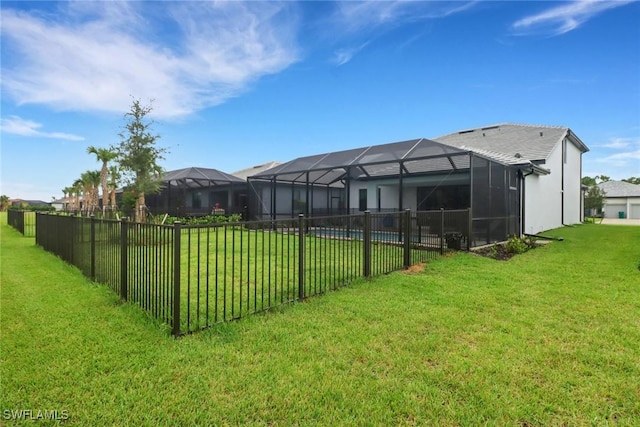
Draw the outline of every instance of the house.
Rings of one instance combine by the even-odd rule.
[[[598,184],[598,187],[605,192],[605,196],[604,213],[606,218],[621,218],[640,219],[640,185],[633,184],[622,181],[608,181]]]
[[[582,154],[588,151],[587,147],[568,127],[526,125],[518,124],[501,124],[479,128],[464,130],[439,137],[434,140],[448,145],[488,155],[509,155],[530,162],[538,167],[522,175],[521,207],[522,211],[522,232],[532,234],[566,225],[580,223],[583,219],[582,190],[581,186],[582,166]]]
[[[47,207],[51,205],[51,203],[40,200],[32,200],[16,199],[12,199],[9,201],[11,206],[18,207],[26,206],[33,207]]]
[[[487,243],[503,239],[512,234],[535,233],[568,224],[580,223],[582,219],[581,176],[581,155],[589,150],[569,128],[561,127],[504,124],[460,131],[431,140],[423,138],[303,157],[295,159],[249,177],[251,196],[257,199],[255,217],[272,219],[295,216],[299,213],[310,215],[334,215],[366,210],[375,211],[454,209],[470,209],[474,244]]]

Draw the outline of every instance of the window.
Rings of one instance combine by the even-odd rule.
[[[202,196],[200,191],[195,191],[197,192],[192,193],[192,207],[198,209],[202,207]]]
[[[367,210],[367,189],[360,189],[359,192],[359,211],[363,211]]]

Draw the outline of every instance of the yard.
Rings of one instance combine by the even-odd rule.
[[[463,253],[427,262],[426,267],[356,282],[344,289],[235,322],[217,325],[208,330],[176,340],[168,335],[165,327],[132,304],[124,304],[105,286],[92,284],[80,272],[34,246],[33,241],[8,228],[0,217],[1,341],[2,419],[9,425],[11,416],[57,415],[70,425],[95,425],[344,424],[377,425],[404,424],[471,425],[483,423],[502,425],[640,425],[640,248],[640,227],[586,225],[547,232],[565,239],[502,262]]]

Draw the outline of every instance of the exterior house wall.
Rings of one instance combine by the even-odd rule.
[[[575,224],[581,222],[581,151],[572,143],[566,139],[555,146],[543,167],[550,170],[550,175],[530,175],[525,178],[525,218],[524,233],[533,234],[547,230],[560,227],[564,224]]]
[[[554,149],[544,165],[541,165],[552,172],[547,175],[530,175],[525,178],[525,185],[524,232],[530,234],[535,234],[547,230],[560,227],[562,226],[562,195],[561,191],[562,167],[562,144],[558,144]]]
[[[582,219],[581,212],[582,214],[581,175],[581,161],[582,159],[580,150],[572,143],[565,139],[566,149],[566,160],[564,164],[564,224],[567,225],[580,223]]]

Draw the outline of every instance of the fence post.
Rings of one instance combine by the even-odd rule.
[[[95,270],[96,264],[96,256],[95,251],[96,253],[95,230],[95,222],[96,220],[94,215],[92,214],[90,218],[90,277],[93,282],[96,278]]]
[[[181,260],[181,222],[174,222],[174,255],[173,266],[174,270],[173,287],[173,323],[172,334],[177,338],[180,334],[180,310],[181,288],[181,268],[180,264]]]
[[[471,247],[472,229],[472,209],[468,207],[467,213],[468,211],[468,221],[467,242],[467,251],[470,251]]]
[[[404,213],[404,268],[407,269],[411,266],[411,209],[406,209]]]
[[[36,212],[35,223],[35,241],[36,245],[41,246],[43,245],[41,244],[40,243],[38,233],[38,225],[40,212]]]
[[[444,208],[441,208],[440,229],[440,254],[443,255],[444,253],[444,230],[445,226],[444,213]]]
[[[303,214],[299,214],[298,225],[298,296],[299,300],[303,300],[305,297],[305,291],[304,287],[305,285],[305,235],[303,231],[305,226],[305,219]]]
[[[371,218],[370,211],[366,210],[364,214],[363,245],[364,243],[363,254],[364,258],[363,263],[363,274],[366,278],[370,277],[371,273]]]
[[[20,211],[19,229],[20,233],[24,236],[25,228],[25,211]]]
[[[127,293],[128,287],[128,225],[127,218],[123,217],[120,222],[121,226],[121,239],[120,243],[121,251],[121,266],[120,295],[122,299],[126,301],[128,297]]]

